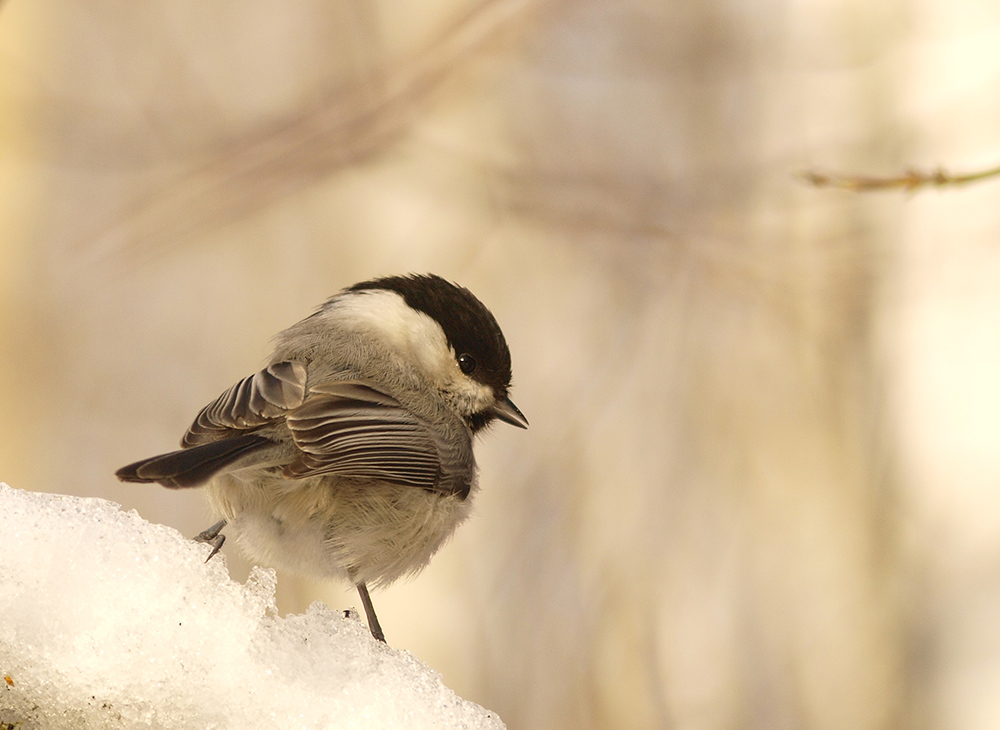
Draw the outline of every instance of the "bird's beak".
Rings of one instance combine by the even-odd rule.
[[[507,423],[523,429],[528,428],[528,422],[524,416],[513,402],[506,396],[497,400],[490,409],[490,412],[499,419]]]

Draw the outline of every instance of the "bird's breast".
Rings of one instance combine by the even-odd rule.
[[[419,572],[471,511],[471,500],[414,487],[369,480],[326,475],[292,480],[270,471],[248,470],[218,476],[207,488],[215,510],[228,521],[227,533],[236,539],[242,550],[253,560],[268,566],[316,578],[340,578],[373,586],[386,585],[404,575]]]

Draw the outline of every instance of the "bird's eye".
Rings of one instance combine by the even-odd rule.
[[[477,369],[478,364],[474,357],[468,354],[461,354],[457,359],[457,361],[461,370],[464,374],[469,375]]]

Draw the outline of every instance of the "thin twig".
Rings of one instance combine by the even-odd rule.
[[[932,171],[923,171],[911,169],[899,176],[891,177],[851,176],[835,175],[809,170],[798,173],[797,177],[816,187],[828,187],[860,192],[880,190],[903,189],[907,192],[926,187],[956,186],[1000,176],[1000,166],[967,174],[950,174],[940,167]]]

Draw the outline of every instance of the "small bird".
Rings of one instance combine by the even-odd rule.
[[[511,361],[509,349],[493,314],[469,291],[432,274],[377,278],[354,285],[329,299],[313,314],[279,334],[268,366],[232,386],[200,411],[181,441],[182,449],[132,463],[115,472],[123,482],[157,483],[170,488],[207,487],[210,500],[221,520],[195,538],[213,544],[212,557],[222,545],[227,524],[246,555],[264,564],[307,576],[346,579],[357,587],[373,637],[385,642],[367,587],[382,587],[407,574],[418,573],[470,512],[470,501],[478,486],[472,438],[496,420],[527,429],[527,420],[510,399]]]

